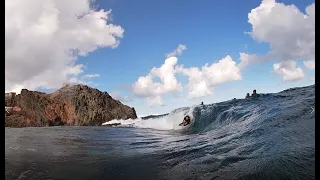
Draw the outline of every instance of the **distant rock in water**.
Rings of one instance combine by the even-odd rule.
[[[5,106],[10,107],[17,106],[21,108],[21,111],[14,111],[6,112],[5,123],[5,127],[17,127],[40,126],[68,125],[75,126],[98,126],[107,121],[114,119],[133,119],[137,118],[135,109],[123,104],[119,101],[114,99],[106,92],[102,92],[97,89],[89,87],[85,85],[76,85],[72,86],[65,86],[58,90],[50,94],[43,93],[34,91],[30,91],[26,89],[22,89],[21,94],[17,95],[8,93],[5,94]]]

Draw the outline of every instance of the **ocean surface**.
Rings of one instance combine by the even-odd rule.
[[[306,87],[289,89],[278,93],[264,94],[257,98],[231,100],[219,103],[177,109],[164,116],[145,119],[125,120],[113,120],[123,125],[115,127],[66,127],[16,128],[5,128],[5,179],[48,179],[83,180],[87,179],[120,180],[181,180],[244,179],[261,180],[286,179],[290,180],[301,179],[315,179],[315,85]],[[186,114],[192,117],[191,125],[182,128],[178,125]]]

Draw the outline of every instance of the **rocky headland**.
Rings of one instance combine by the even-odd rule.
[[[53,126],[69,125],[70,126],[99,126],[103,123],[115,119],[135,119],[137,116],[134,108],[123,104],[119,101],[114,99],[106,92],[102,92],[97,89],[89,87],[85,85],[75,85],[71,86],[67,85],[56,91],[50,94],[34,91],[30,91],[26,89],[22,89],[21,93],[17,95],[13,93],[5,93],[5,104],[6,108],[5,113],[5,127],[30,127]]]

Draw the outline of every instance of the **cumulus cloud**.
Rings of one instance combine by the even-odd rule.
[[[114,92],[113,92],[109,94],[113,97],[111,98],[118,100],[122,102],[128,102],[133,101],[131,100],[133,99],[128,96],[123,96],[119,93],[121,92],[116,92],[118,91]]]
[[[183,51],[187,49],[186,45],[179,44],[179,46],[175,50],[171,52],[166,54],[167,59],[165,60],[164,64],[162,64],[160,68],[153,67],[148,75],[139,77],[137,81],[132,85],[132,89],[134,94],[139,97],[145,97],[150,107],[155,107],[153,106],[159,105],[164,106],[162,99],[162,95],[169,93],[177,93],[182,92],[183,89],[181,83],[176,80],[175,73],[176,73],[175,68],[178,60],[176,56],[181,55]],[[155,81],[157,77],[161,81],[159,82]]]
[[[177,58],[175,57],[170,57],[165,60],[165,61],[163,65],[162,64],[160,68],[153,67],[147,76],[142,76],[138,78],[137,82],[134,83],[132,87],[133,89],[134,94],[139,97],[146,97],[150,98],[149,102],[156,102],[157,104],[161,104],[159,99],[161,99],[161,95],[172,92],[181,92],[182,90],[182,85],[176,80],[175,75],[174,67],[177,63]],[[155,82],[154,79],[156,77],[160,79],[160,82]]]
[[[297,81],[301,80],[305,77],[304,73],[301,68],[297,68],[296,66],[296,62],[294,61],[282,61],[284,62],[277,63],[273,65],[274,73],[282,77],[284,81]]]
[[[159,96],[153,96],[151,97],[147,97],[147,101],[149,106],[152,107],[158,105],[162,106],[163,105],[164,105],[161,97]]]
[[[283,61],[301,59],[309,59],[314,57],[315,51],[315,4],[313,3],[305,8],[306,13],[301,12],[295,5],[286,5],[282,3],[278,3],[273,0],[263,0],[262,3],[248,14],[248,22],[252,25],[252,29],[249,33],[253,39],[259,42],[264,42],[269,43],[270,50],[264,58],[254,55],[243,58],[240,66],[243,67],[257,61],[275,59],[279,61]]]
[[[240,53],[240,62],[237,66],[241,69],[243,69],[249,65],[256,63],[258,63],[265,62],[268,58],[263,56],[259,56],[255,54]]]
[[[179,46],[175,50],[171,52],[166,54],[166,56],[167,58],[172,57],[180,56],[181,55],[183,51],[187,49],[186,45],[179,44]]]
[[[85,75],[84,75],[80,78],[85,79],[90,79],[98,77],[100,77],[100,75],[98,74],[87,74]]]
[[[138,97],[145,97],[149,105],[149,106],[162,105],[163,107],[162,95],[169,93],[181,93],[183,90],[181,83],[177,81],[176,76],[178,74],[188,77],[189,82],[187,86],[188,90],[188,95],[191,99],[194,98],[198,98],[210,95],[215,87],[220,84],[225,83],[230,81],[241,80],[241,76],[240,69],[232,59],[229,55],[217,62],[210,65],[206,64],[199,69],[198,67],[185,68],[183,65],[179,65],[177,57],[170,57],[166,59],[163,65],[159,68],[152,68],[148,75],[139,77],[138,79],[132,86],[133,93]],[[155,81],[155,78],[159,78],[160,82]]]
[[[94,86],[99,84],[97,84],[90,80],[93,78],[101,77],[100,76],[99,74],[84,74],[86,75],[78,76],[73,76],[69,78],[65,81],[64,80],[64,85],[65,83],[70,84],[84,84]],[[83,72],[82,69],[81,72]]]
[[[90,0],[72,0],[68,1],[50,0],[45,0],[41,1],[37,0],[24,1],[14,0],[5,0],[5,90],[20,92],[21,88],[25,87],[32,90],[39,88],[59,88],[67,80],[71,82],[78,82],[82,80],[78,77],[83,71],[83,64],[76,64],[77,56],[85,56],[89,53],[97,49],[106,47],[115,48],[119,45],[119,39],[123,37],[124,29],[120,26],[110,23],[111,10],[106,11],[93,9]],[[84,77],[90,78],[88,75]]]
[[[309,69],[314,70],[315,68],[315,60],[308,60],[310,61],[305,61],[303,62],[305,67],[307,67]]]
[[[176,71],[184,75],[188,76],[189,81],[188,86],[188,94],[190,98],[197,98],[209,95],[212,93],[212,89],[218,85],[224,83],[237,80],[241,80],[241,76],[240,69],[236,66],[236,62],[232,60],[231,56],[227,56],[218,62],[210,65],[206,64],[200,69],[197,67],[185,68],[181,65],[182,66],[177,66]]]

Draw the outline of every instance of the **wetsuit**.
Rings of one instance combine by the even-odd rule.
[[[190,117],[188,116],[186,116],[183,121],[183,122],[178,125],[181,126],[185,126],[189,124],[190,122]],[[188,117],[188,118],[187,119],[187,117]]]

